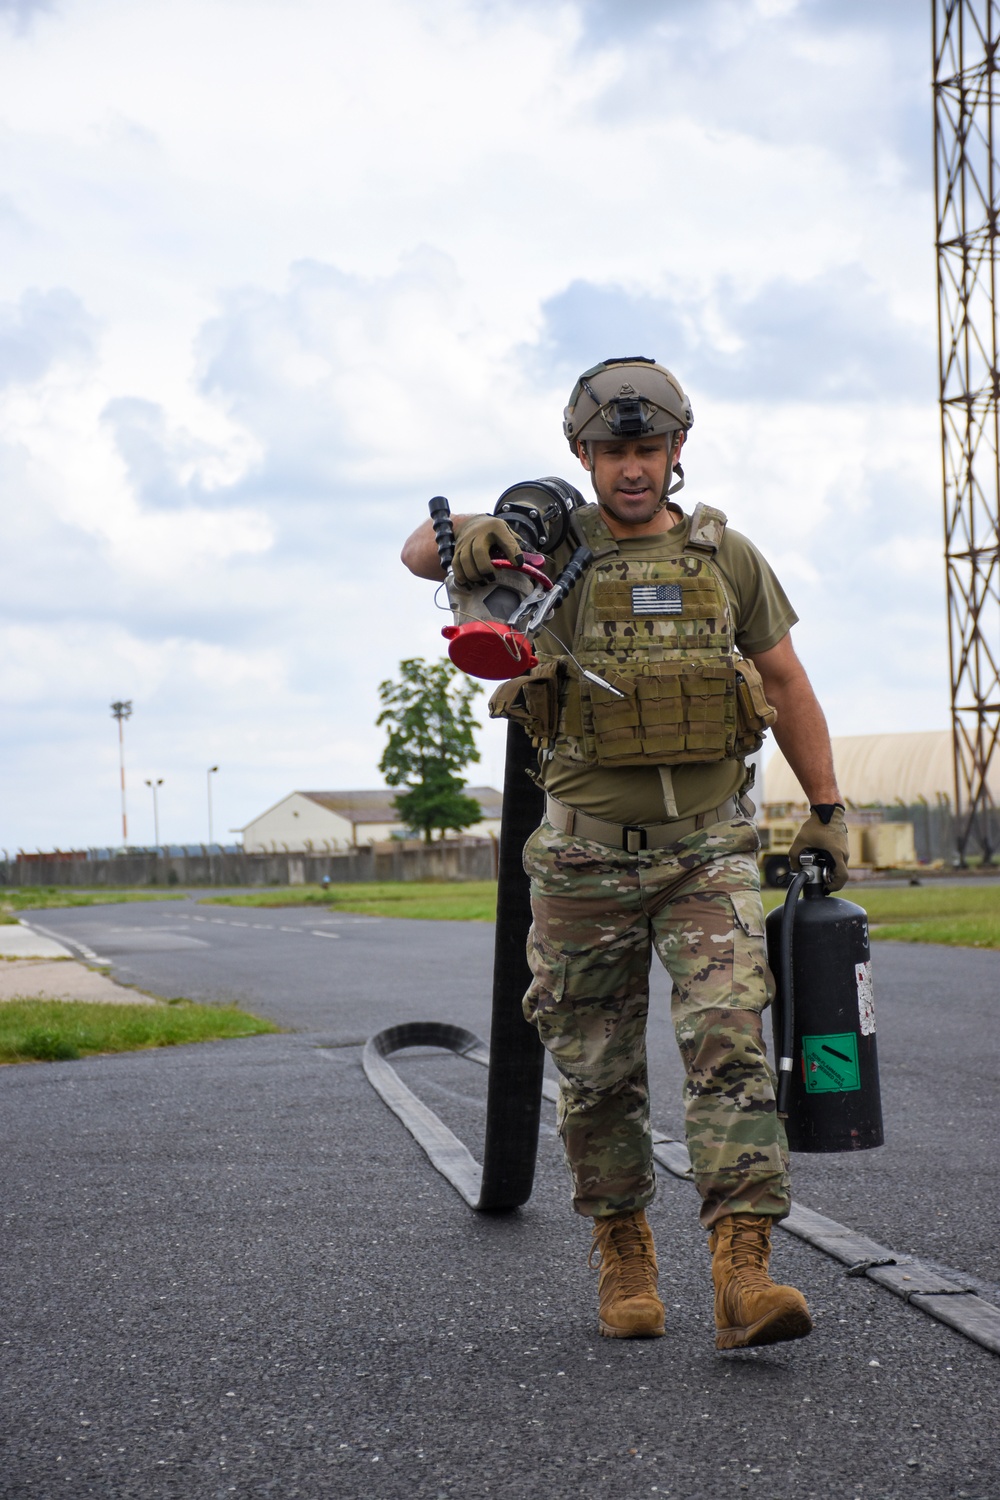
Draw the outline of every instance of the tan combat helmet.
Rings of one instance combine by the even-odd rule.
[[[578,442],[633,438],[689,431],[694,422],[691,403],[674,375],[648,356],[608,358],[582,374],[575,385],[564,413],[563,430],[572,452],[576,455]],[[665,498],[683,486],[683,468],[676,462],[673,471],[678,477],[676,483],[671,483],[672,475],[668,474]]]
[[[563,431],[575,455],[578,440],[645,436],[690,429],[693,423],[691,404],[674,375],[651,358],[635,356],[604,360],[586,371],[577,381],[564,412]]]

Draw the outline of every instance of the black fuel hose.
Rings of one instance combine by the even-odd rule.
[[[544,810],[544,792],[527,773],[538,765],[528,733],[511,721],[507,732],[503,804],[498,856],[498,892],[496,917],[489,1072],[482,1191],[477,1207],[480,1211],[503,1211],[522,1205],[531,1195],[537,1151],[545,1053],[535,1028],[526,1021],[521,1004],[532,978],[525,949],[531,921],[530,888],[522,859],[525,842],[541,823]]]
[[[777,1114],[781,1118],[788,1118],[794,1054],[793,933],[796,903],[808,879],[807,871],[801,871],[794,876],[787,889],[782,912],[780,936],[780,1055],[778,1062]]]
[[[526,941],[531,919],[528,880],[522,865],[522,847],[543,818],[543,792],[526,774],[536,759],[526,732],[511,721],[508,726],[503,805],[499,845],[498,892],[484,1154],[481,1169],[463,1143],[401,1081],[387,1058],[408,1046],[435,1045],[483,1063],[488,1051],[474,1034],[444,1022],[415,1022],[389,1028],[368,1040],[363,1057],[364,1070],[374,1088],[412,1134],[434,1165],[476,1212],[503,1212],[519,1207],[531,1196],[537,1152],[545,1054],[535,1030],[523,1017],[522,1000],[531,978],[526,957]]]
[[[585,544],[581,544],[574,552],[553,585],[553,590],[558,596],[554,607],[558,608],[582,577],[588,567],[593,560],[593,553]]]

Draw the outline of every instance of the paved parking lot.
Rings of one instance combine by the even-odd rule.
[[[0,1449],[2,1496],[428,1496],[628,1494],[685,1497],[978,1497],[1000,1494],[994,1435],[1000,1360],[790,1236],[778,1235],[775,1270],[807,1291],[817,1331],[800,1344],[720,1357],[712,1348],[709,1264],[691,1186],[665,1176],[653,1211],[669,1320],[667,1338],[643,1344],[598,1339],[587,1227],[572,1215],[550,1113],[545,1113],[534,1197],[517,1215],[477,1217],[464,1206],[369,1087],[360,1065],[360,1042],[391,1021],[432,1017],[487,1033],[492,934],[488,927],[200,907],[192,903],[44,913],[44,927],[112,962],[114,975],[162,994],[239,1001],[294,1028],[286,1034],[188,1048],[0,1070],[0,1124],[4,1138]],[[893,1246],[978,1278],[984,1295],[996,1296],[995,1027],[1000,955],[881,945],[874,956],[888,1147],[852,1158],[796,1158],[798,1199]],[[476,1153],[482,1138],[486,1073],[459,1058],[415,1054],[399,1070]],[[660,1005],[652,1030],[657,1125],[677,1126],[677,1066]]]

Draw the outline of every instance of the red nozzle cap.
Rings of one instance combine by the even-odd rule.
[[[443,628],[442,634],[449,642],[448,655],[457,667],[468,675],[489,680],[502,680],[525,674],[537,664],[537,659],[527,638],[501,622],[472,621],[460,626],[451,625]]]

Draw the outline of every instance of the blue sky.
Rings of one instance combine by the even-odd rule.
[[[134,700],[126,735],[131,839],[152,840],[152,804],[143,779],[162,776],[161,834],[180,841],[206,837],[205,769],[216,762],[216,829],[237,828],[292,789],[378,785],[377,685],[404,656],[442,651],[433,592],[400,569],[398,546],[438,492],[460,509],[487,508],[515,480],[553,471],[582,482],[560,434],[561,409],[578,370],[609,353],[646,352],[675,368],[695,404],[685,501],[717,504],[770,555],[803,620],[794,635],[837,733],[943,728],[949,722],[936,405],[929,8],[902,0],[632,0],[585,0],[543,7],[514,0],[391,0],[371,9],[332,0],[50,0],[0,0],[0,491],[3,495],[0,848],[103,845],[118,839],[117,745],[110,701]],[[473,781],[501,782],[502,729],[487,724]]]

